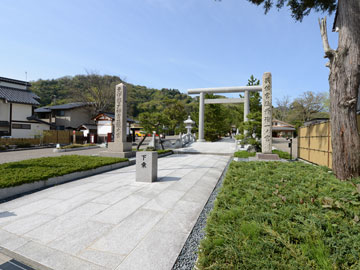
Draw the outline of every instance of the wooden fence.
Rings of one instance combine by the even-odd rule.
[[[299,128],[298,137],[298,157],[304,160],[320,165],[326,166],[332,169],[332,156],[331,133],[331,125],[329,121],[327,122],[319,123]],[[360,133],[360,114],[357,118],[358,122],[358,129]]]
[[[73,142],[73,131],[71,130],[50,130],[48,131],[44,131],[43,136],[43,143],[46,144],[54,143],[65,144],[69,144]],[[76,139],[76,143],[83,143],[84,139],[83,134],[80,130],[75,132]]]
[[[8,145],[29,144],[33,145],[46,144],[69,144],[73,142],[73,131],[71,130],[49,130],[47,131],[43,131],[43,135],[41,137],[37,138],[0,138],[0,145]],[[76,143],[78,143],[83,144],[86,139],[81,131],[76,131],[75,133],[76,139]]]

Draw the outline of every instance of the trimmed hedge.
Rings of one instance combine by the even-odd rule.
[[[23,161],[0,164],[0,188],[4,188],[42,180],[46,180],[52,177],[60,176],[75,172],[88,170],[111,164],[127,161],[129,160],[125,158],[102,157],[71,155],[64,155],[57,157],[49,157],[25,160]]]

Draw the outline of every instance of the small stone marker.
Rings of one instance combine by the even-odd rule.
[[[158,153],[154,151],[140,151],[136,153],[136,182],[153,182],[157,180],[158,158]]]

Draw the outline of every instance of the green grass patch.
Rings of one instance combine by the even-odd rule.
[[[234,153],[234,157],[243,158],[253,157],[257,154],[255,152],[239,151],[238,151]]]
[[[85,147],[96,146],[96,144],[69,144],[71,145],[67,145],[60,148],[63,149],[67,149],[78,148]]]
[[[158,154],[163,154],[172,152],[170,153],[174,152],[173,151],[169,149],[164,149],[166,150],[157,150]]]
[[[159,153],[157,154],[162,154],[166,153],[173,152],[173,151],[169,149],[164,149],[166,150],[155,150]],[[136,152],[137,151],[149,151],[145,149],[140,149],[138,150],[135,148],[134,148],[131,150]]]
[[[279,150],[272,150],[273,155],[274,154],[278,154],[278,156],[282,159],[290,159],[290,154],[286,152]]]
[[[123,158],[101,157],[72,155],[54,157],[48,157],[0,164],[0,188],[16,186],[26,183],[29,183],[41,180],[45,180],[49,178],[63,175],[75,172],[88,170],[111,164],[127,161],[129,159]]]
[[[198,264],[199,269],[214,269],[218,270],[239,269],[307,269],[360,269],[360,178],[345,182],[337,180],[325,167],[317,167],[298,162],[289,163],[275,162],[232,162],[224,180],[223,186],[216,200],[215,205],[207,221],[206,236],[201,243]]]

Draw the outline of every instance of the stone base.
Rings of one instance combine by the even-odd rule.
[[[128,158],[134,157],[136,154],[136,152],[131,151],[127,152],[123,152],[109,151],[102,151],[101,153],[100,151],[100,156],[111,157]]]
[[[115,152],[131,152],[132,150],[132,143],[126,142],[109,142],[108,145],[108,151]]]
[[[206,142],[206,140],[204,139],[200,139],[196,140],[196,142]]]
[[[256,158],[257,160],[272,161],[280,160],[279,156],[276,154],[270,154],[260,153],[256,153]]]

